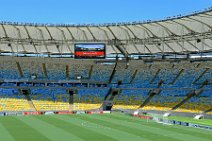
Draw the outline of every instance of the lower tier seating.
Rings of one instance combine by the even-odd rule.
[[[19,99],[16,97],[12,98],[4,97],[0,97],[0,111],[30,111],[34,110],[30,108],[30,105],[29,105],[27,100],[23,98],[18,97],[20,98]]]
[[[57,90],[59,91],[39,90],[32,90],[30,96],[32,103],[37,111],[45,111],[76,110],[85,110],[96,109],[100,108],[101,104],[103,103],[104,97],[107,94],[108,90],[107,88],[84,88],[80,90],[79,89],[78,94],[74,94],[74,104],[69,104],[69,95],[65,93],[67,91]],[[176,91],[166,90],[168,91],[163,91],[158,95],[156,95],[141,109],[146,110],[161,110],[166,111],[170,110],[184,99],[186,98],[186,94],[190,91],[180,90]],[[17,90],[11,89],[0,89],[0,111],[33,111],[34,109],[32,108],[24,95],[18,93]],[[148,90],[123,90],[122,93],[115,97],[114,109],[137,109],[148,97]],[[206,111],[212,107],[212,100],[211,91],[205,91],[199,96],[190,98],[188,101],[175,110],[179,112],[185,112],[200,113]]]

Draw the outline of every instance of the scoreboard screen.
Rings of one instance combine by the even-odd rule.
[[[78,59],[104,59],[106,55],[105,51],[105,47],[106,45],[102,43],[76,43],[75,45],[74,43],[75,53],[75,58]]]

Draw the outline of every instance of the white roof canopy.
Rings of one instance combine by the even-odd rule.
[[[170,53],[178,53],[201,52],[207,52],[212,51],[212,10],[203,12],[187,16],[164,20],[151,22],[142,23],[120,24],[90,25],[68,26],[44,25],[36,25],[24,24],[26,25],[2,23],[0,26],[0,52],[34,53],[64,54],[68,53],[69,54],[74,52],[74,43],[81,42],[93,42],[105,43],[108,45],[106,50],[107,54],[117,53],[134,54]]]

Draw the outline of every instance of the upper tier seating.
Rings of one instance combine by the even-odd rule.
[[[145,63],[138,61],[127,64],[122,62],[118,63],[115,68],[115,63],[108,63],[104,64],[98,63],[76,63],[70,64],[54,62],[33,61],[29,62],[25,61],[0,60],[0,80],[2,80],[0,84],[1,89],[0,92],[1,107],[0,111],[13,111],[32,110],[24,96],[20,94],[13,88],[17,83],[12,81],[26,80],[29,81],[42,81],[46,82],[46,80],[56,82],[64,81],[79,82],[79,84],[75,85],[79,92],[74,97],[74,105],[69,105],[69,96],[66,90],[58,88],[53,89],[31,88],[31,92],[30,96],[34,105],[37,110],[60,110],[81,109],[88,109],[99,108],[110,88],[121,88],[122,92],[115,99],[115,103],[114,108],[123,108],[136,109],[145,101],[148,96],[149,91],[157,88],[161,89],[161,93],[153,97],[147,105],[142,109],[147,110],[169,110],[185,99],[188,93],[194,90],[198,90],[202,87],[203,83],[207,81],[207,84],[202,88],[203,93],[198,96],[195,96],[191,98],[184,104],[177,108],[176,111],[185,112],[202,112],[209,109],[212,105],[212,100],[211,96],[212,92],[212,61],[198,62],[191,62],[187,61],[175,62],[157,62]],[[91,83],[109,83],[107,88],[96,87]],[[90,88],[80,83],[81,81],[89,82]],[[52,83],[49,87],[53,88],[57,85]],[[22,84],[19,86],[32,86],[29,84]],[[120,86],[116,86],[119,81],[123,82]],[[66,88],[72,88],[72,84],[66,86]],[[78,76],[82,77],[81,80],[76,80]],[[9,92],[6,92],[6,88],[3,90],[5,86]],[[111,78],[111,84],[108,82]],[[159,82],[163,82],[160,86]],[[37,76],[34,78],[31,76]]]

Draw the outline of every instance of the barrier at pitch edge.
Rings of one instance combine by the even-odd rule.
[[[108,111],[88,111],[85,113],[90,114],[108,114],[112,112]]]
[[[58,111],[60,112],[55,112],[55,114],[63,115],[66,114],[74,114],[74,112],[70,111]]]
[[[162,122],[172,124],[185,126],[197,128],[203,129],[212,130],[212,126],[208,126],[197,124],[185,122],[173,120],[161,119],[159,120]]]
[[[50,113],[48,112],[52,112],[54,114],[61,114],[59,115],[64,114],[108,114],[112,112],[108,111],[55,111],[57,112],[52,111],[41,111],[43,112],[39,111],[30,111],[26,112],[0,112],[0,116],[18,116],[25,115],[23,116],[32,115],[47,115]]]
[[[134,115],[132,116],[137,117],[143,119],[147,119],[152,120],[154,118],[150,116],[138,115]]]
[[[195,124],[189,123],[189,126],[192,127],[199,128],[203,129],[212,130],[212,126],[207,126]]]
[[[24,112],[23,115],[42,115],[44,113],[40,112]]]

